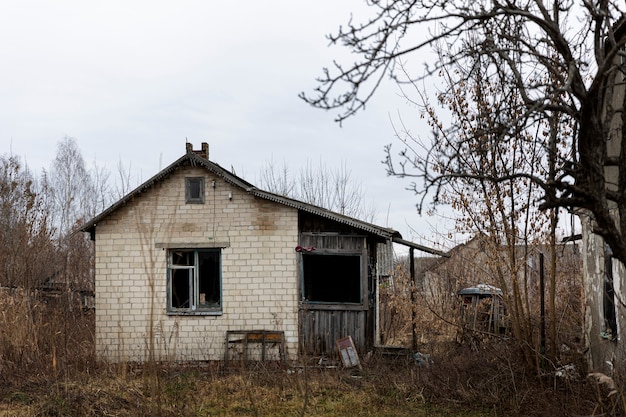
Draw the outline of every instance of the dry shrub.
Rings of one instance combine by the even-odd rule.
[[[560,377],[554,372],[548,372],[540,376],[527,367],[521,356],[521,347],[513,340],[493,339],[483,344],[480,351],[472,350],[467,346],[451,343],[432,354],[433,364],[427,367],[412,367],[416,377],[414,384],[426,401],[431,404],[448,404],[452,403],[472,409],[477,409],[481,406],[495,415],[552,416],[561,415],[591,415],[597,404],[596,392],[581,375],[582,369],[577,369],[567,377]]]
[[[583,313],[580,260],[573,251],[559,252],[555,297],[556,314],[555,318],[556,340],[551,340],[548,332],[546,343],[548,355],[544,354],[540,345],[540,320],[538,272],[529,283],[529,313],[526,319],[531,330],[528,339],[515,340],[510,333],[503,335],[492,335],[476,331],[473,344],[461,343],[463,339],[454,337],[460,329],[461,301],[455,295],[458,290],[475,282],[467,282],[476,276],[468,273],[468,263],[465,258],[433,264],[424,276],[417,275],[418,290],[413,294],[408,269],[399,264],[392,279],[381,287],[381,327],[385,332],[383,341],[390,345],[412,348],[411,317],[415,317],[418,352],[429,354],[433,361],[433,365],[421,367],[409,358],[403,361],[395,360],[393,372],[375,370],[381,374],[379,390],[405,398],[422,397],[427,404],[454,404],[471,409],[486,408],[493,415],[599,415],[620,415],[620,403],[594,387],[584,376],[584,362],[581,349]],[[537,359],[528,362],[528,351]],[[551,317],[547,314],[546,321],[549,329]],[[560,369],[565,366],[568,371],[566,376]]]
[[[401,263],[395,266],[394,272],[387,281],[383,283],[379,287],[380,307],[380,328],[382,344],[392,346],[410,346],[411,342],[412,303],[411,298],[412,287],[407,269]]]
[[[450,291],[438,291],[436,297],[422,288],[417,288],[412,282],[407,266],[401,262],[395,266],[393,278],[379,286],[380,300],[380,322],[382,343],[388,346],[411,347],[413,340],[412,327],[411,325],[414,321],[417,346],[449,341],[455,338],[460,305],[456,297],[450,295]]]
[[[490,337],[483,332],[463,332],[461,319],[462,301],[456,294],[463,288],[481,283],[497,284],[491,271],[496,259],[502,265],[504,257],[501,253],[490,257],[489,246],[484,239],[476,239],[452,250],[449,258],[424,257],[415,259],[415,283],[411,282],[407,259],[398,262],[391,277],[380,285],[380,327],[382,335],[381,342],[386,345],[416,348],[420,350],[429,349],[434,345],[464,338],[475,344]],[[550,287],[548,264],[544,267],[546,286],[545,291],[545,340],[541,336],[540,277],[540,252],[551,253],[549,247],[543,246],[526,251],[516,247],[517,264],[521,269],[514,275],[518,282],[517,297],[506,292],[510,285],[502,285],[508,315],[503,322],[509,325],[505,330],[508,335],[517,337],[528,365],[534,365],[538,374],[549,368],[541,368],[541,362],[548,362],[553,369],[566,364],[582,350],[584,313],[582,291],[581,260],[578,248],[572,245],[559,245],[555,248],[556,260],[556,275],[554,292]],[[411,323],[413,318],[416,340],[414,346]],[[554,307],[552,311],[550,295],[554,293]]]
[[[63,295],[59,296],[57,302],[46,302],[42,298],[17,290],[0,292],[0,377],[6,386],[16,386],[32,379],[49,380],[75,373],[88,372],[94,364],[93,332],[94,324],[94,313],[90,311],[83,311],[79,305],[71,305],[64,301]]]

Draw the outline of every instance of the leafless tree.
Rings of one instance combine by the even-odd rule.
[[[118,181],[115,185],[116,192],[115,198],[120,199],[124,196],[131,191],[132,175],[131,176],[132,169],[132,165],[129,161],[128,167],[124,166],[122,160],[120,159],[117,164]]]
[[[339,169],[333,170],[321,161],[316,166],[309,161],[301,168],[297,175],[293,175],[292,172],[284,162],[279,168],[272,160],[260,171],[260,186],[268,191],[293,198],[343,214],[363,220],[373,222],[376,216],[376,210],[373,204],[368,204],[361,183],[353,179],[351,172],[343,162]]]
[[[362,23],[350,22],[329,38],[332,43],[342,44],[357,56],[357,60],[346,65],[335,62],[332,68],[325,68],[313,94],[300,94],[305,101],[319,108],[339,110],[339,122],[362,110],[386,76],[401,83],[415,83],[446,69],[461,83],[471,78],[478,62],[485,79],[494,79],[507,86],[514,100],[498,103],[498,122],[487,126],[474,126],[478,135],[488,134],[504,144],[511,138],[548,124],[545,134],[533,135],[534,144],[543,156],[543,169],[531,172],[522,167],[494,178],[491,173],[467,173],[464,159],[468,153],[453,151],[465,149],[461,135],[442,160],[440,153],[434,160],[431,151],[434,141],[407,145],[400,153],[401,168],[389,170],[392,175],[416,177],[420,208],[431,202],[437,204],[451,181],[459,177],[498,183],[515,178],[523,179],[533,184],[541,193],[543,209],[560,208],[584,210],[592,215],[596,225],[594,231],[602,236],[611,247],[616,258],[626,264],[626,142],[622,135],[623,101],[612,107],[614,86],[623,80],[625,68],[619,64],[626,41],[622,2],[604,1],[599,2],[562,0],[495,1],[451,0],[369,0],[373,17]],[[411,59],[419,59],[431,48],[438,52],[432,62],[425,65],[424,70],[413,74],[407,68]],[[610,140],[621,140],[621,145],[613,154],[606,151]],[[606,170],[615,170],[616,184],[607,183]],[[447,130],[450,138],[465,126],[451,126]]]
[[[260,171],[260,184],[262,188],[274,193],[285,196],[295,196],[296,185],[296,180],[291,173],[291,171],[284,160],[279,167],[274,160],[269,160]]]
[[[0,157],[0,286],[13,288],[18,287],[29,289],[34,288],[45,281],[51,274],[50,265],[54,265],[55,250],[51,240],[51,230],[49,226],[48,211],[44,198],[45,190],[39,190],[46,185],[38,185],[28,168],[23,165],[17,156]]]
[[[71,230],[77,223],[95,214],[94,185],[79,148],[74,138],[66,136],[58,145],[57,153],[52,165],[49,176],[51,187],[55,218],[59,236],[63,236]]]
[[[92,211],[84,214],[87,216],[93,216],[98,212],[105,210],[112,202],[113,197],[113,193],[111,189],[110,178],[110,173],[105,166],[99,165],[95,159],[89,173],[93,187],[93,194]]]

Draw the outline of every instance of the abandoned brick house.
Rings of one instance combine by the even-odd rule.
[[[358,220],[286,197],[263,191],[209,160],[208,144],[202,143],[202,150],[195,150],[188,144],[184,155],[82,227],[95,242],[96,352],[100,359],[141,361],[147,357],[149,347],[156,358],[180,360],[220,360],[228,350],[228,332],[233,332],[241,338],[265,333],[279,337],[288,358],[294,359],[301,354],[334,354],[338,339],[351,335],[358,351],[367,351],[377,343],[375,302],[377,277],[389,272],[392,266],[392,240],[402,240],[399,232]]]

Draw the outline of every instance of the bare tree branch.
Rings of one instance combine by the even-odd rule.
[[[385,160],[389,174],[417,179],[410,187],[419,198],[419,209],[427,203],[439,204],[447,191],[461,180],[494,186],[520,182],[533,184],[534,189],[541,190],[540,207],[544,209],[562,208],[585,211],[594,218],[596,230],[610,245],[615,257],[626,263],[626,143],[620,130],[624,123],[624,103],[616,102],[613,90],[624,86],[624,69],[621,62],[626,42],[626,27],[623,2],[604,0],[598,2],[563,0],[544,1],[540,0],[369,0],[373,17],[361,24],[350,23],[328,39],[347,48],[357,57],[352,64],[335,63],[334,67],[324,70],[313,93],[299,95],[307,102],[319,108],[340,110],[336,119],[339,123],[363,109],[387,76],[401,85],[416,86],[416,82],[432,76],[446,77],[451,90],[440,93],[436,101],[448,111],[460,116],[448,127],[437,118],[435,107],[426,104],[422,111],[430,121],[433,135],[428,143],[398,129],[402,149],[396,157],[387,146]],[[489,151],[501,147],[515,147],[518,156],[536,159],[496,175],[481,168]],[[468,105],[478,93],[461,89],[477,78],[478,70],[482,79],[498,86],[492,97],[484,96],[486,106]],[[428,50],[437,55],[420,70],[406,67],[409,57],[425,58]],[[492,161],[506,167],[511,154],[504,153]],[[622,147],[609,153],[607,147],[611,140],[621,140]],[[452,99],[451,95],[464,96],[463,100]]]

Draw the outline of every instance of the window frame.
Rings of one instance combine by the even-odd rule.
[[[339,306],[345,310],[364,310],[368,309],[367,284],[365,274],[367,274],[367,269],[364,269],[364,254],[360,251],[349,252],[326,250],[316,250],[315,252],[309,253],[301,253],[301,271],[300,294],[301,302],[303,307],[313,309],[335,309]],[[358,291],[359,295],[359,302],[347,301],[337,301],[311,300],[307,299],[308,292],[307,288],[306,259],[314,259],[314,257],[321,257],[323,256],[349,257],[358,259],[359,269],[359,287]]]
[[[222,248],[168,248],[166,252],[167,253],[166,268],[166,311],[168,315],[223,315],[222,268]],[[201,253],[210,253],[215,254],[217,263],[216,267],[217,275],[216,279],[219,287],[217,292],[219,300],[216,307],[200,307],[200,266],[199,261]],[[173,307],[173,271],[183,271],[184,269],[189,271],[189,305],[188,307]],[[193,254],[193,265],[182,265],[174,264],[173,256],[175,252],[187,252]]]
[[[195,176],[193,177],[185,177],[185,202],[188,204],[205,204],[205,178],[201,176]],[[199,190],[199,197],[193,197],[191,192],[192,188],[192,183],[198,180]]]
[[[609,246],[605,243],[604,254],[604,263],[603,280],[601,294],[601,305],[602,327],[601,337],[613,341],[617,341],[619,337],[619,332],[616,305],[616,301],[614,284],[613,263],[613,253]]]

